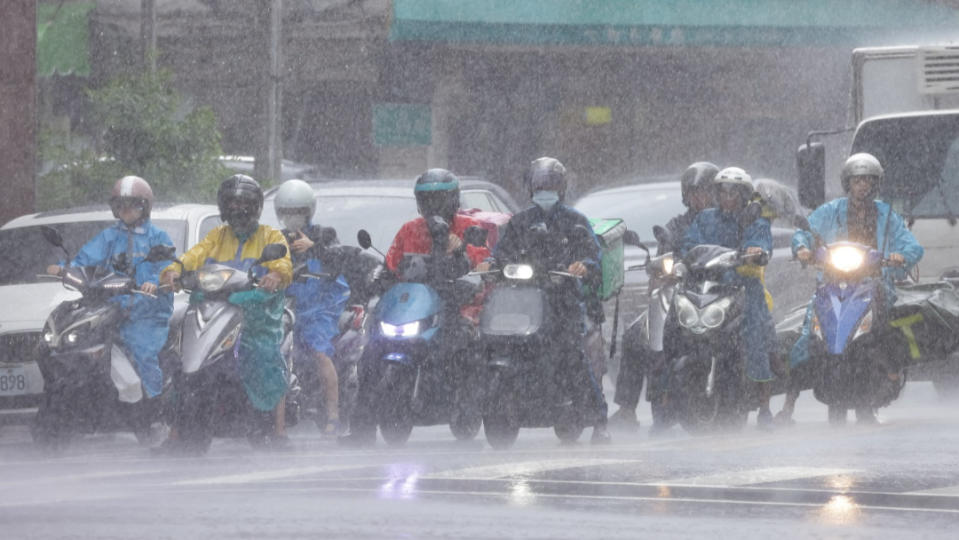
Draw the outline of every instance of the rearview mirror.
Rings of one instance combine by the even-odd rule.
[[[275,243],[266,245],[263,250],[260,258],[258,259],[258,263],[276,260],[283,258],[287,253],[287,248],[284,244]]]
[[[658,224],[653,227],[653,233],[654,237],[657,241],[660,246],[666,246],[672,244],[672,235],[668,230]],[[665,248],[660,248],[661,250]]]
[[[623,236],[623,243],[627,245],[637,246],[638,247],[641,243],[639,235],[635,231],[631,230],[626,230]]]
[[[820,142],[809,142],[798,149],[797,156],[798,176],[798,194],[801,204],[808,208],[816,208],[825,202],[825,145]]]
[[[55,229],[49,226],[41,226],[40,229],[42,234],[47,242],[54,246],[59,248],[63,248],[63,241],[62,237],[59,232]]]
[[[362,229],[357,232],[357,241],[359,246],[364,249],[369,249],[372,245],[371,237],[369,233],[364,229]]]
[[[482,247],[486,246],[488,235],[488,231],[482,227],[474,226],[469,226],[464,233],[464,240],[466,244],[478,247]]]
[[[175,257],[175,246],[156,245],[156,246],[151,247],[147,255],[144,260],[148,262],[156,262],[168,260],[173,260]]]

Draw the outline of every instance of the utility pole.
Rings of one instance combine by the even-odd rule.
[[[142,51],[142,59],[145,69],[152,73],[156,72],[157,39],[156,28],[156,4],[155,0],[141,0],[140,31],[140,40]]]
[[[36,136],[36,43],[37,39],[36,0],[4,0],[3,15],[0,19],[0,195],[0,223],[4,223],[19,215],[33,211],[35,202]]]
[[[259,43],[265,43],[268,51],[258,94],[260,98],[262,114],[258,127],[262,132],[258,138],[258,146],[255,156],[255,168],[254,173],[257,179],[270,179],[278,183],[281,179],[282,143],[282,73],[283,69],[282,46],[282,32],[283,4],[282,0],[261,0],[258,4],[257,20],[263,31]]]

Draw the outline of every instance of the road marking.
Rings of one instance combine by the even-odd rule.
[[[527,477],[549,471],[600,466],[630,464],[638,464],[643,460],[627,459],[580,459],[566,459],[542,460],[519,462],[455,469],[426,474],[424,478],[468,479],[475,480],[488,480],[515,477]]]
[[[369,464],[362,465],[336,465],[301,467],[294,467],[276,470],[272,470],[241,474],[216,476],[174,482],[170,485],[181,486],[206,485],[234,485],[270,481],[304,476],[322,473],[370,468]]]
[[[669,478],[651,483],[658,484],[676,486],[738,486],[818,477],[856,474],[862,472],[853,469],[799,467],[775,467],[769,468],[742,470],[709,475],[681,478]]]

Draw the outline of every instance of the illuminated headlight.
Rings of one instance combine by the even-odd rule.
[[[77,343],[79,339],[79,335],[75,330],[66,334],[65,338],[66,344],[73,345]]]
[[[862,265],[865,259],[865,253],[860,249],[850,246],[841,246],[830,249],[828,262],[833,268],[846,273],[859,269]]]
[[[680,325],[687,328],[692,328],[698,325],[700,321],[699,315],[694,305],[685,297],[680,295],[676,297],[677,299],[677,314]]]
[[[205,292],[215,292],[219,290],[233,274],[233,270],[220,270],[211,272],[203,271],[199,271],[197,274],[198,287]]]
[[[381,321],[380,324],[381,331],[384,336],[391,337],[406,337],[419,335],[420,329],[420,321],[416,321],[397,326]]]
[[[503,270],[503,274],[507,279],[527,280],[532,278],[534,274],[532,266],[520,264],[507,264]]]
[[[724,298],[707,306],[702,312],[700,319],[703,325],[709,328],[718,328],[724,321],[726,312],[731,304],[731,300],[728,298]]]
[[[52,343],[54,338],[54,332],[48,327],[46,327],[43,332],[42,337],[43,341],[48,345]]]
[[[870,333],[873,320],[873,311],[869,310],[863,317],[859,323],[856,331],[853,338],[854,340],[865,334]]]
[[[662,267],[663,275],[671,275],[673,271],[674,265],[674,261],[671,255],[668,255],[663,257],[662,263]]]

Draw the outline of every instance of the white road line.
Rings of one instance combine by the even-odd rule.
[[[959,485],[955,485],[946,487],[908,492],[906,493],[910,495],[931,495],[954,496],[959,496]]]
[[[642,460],[628,459],[579,459],[560,459],[519,462],[455,469],[425,474],[424,478],[468,479],[479,480],[487,480],[512,477],[526,477],[543,472],[574,468],[584,468],[598,466],[629,464],[637,464]]]
[[[851,469],[801,467],[776,467],[757,469],[741,470],[709,475],[681,478],[670,478],[650,483],[660,485],[683,486],[712,486],[716,487],[733,486],[738,486],[825,476],[835,476],[856,474],[862,471]]]
[[[206,485],[236,485],[298,477],[321,473],[371,468],[371,464],[361,465],[336,465],[300,467],[294,467],[282,469],[262,471],[242,474],[224,475],[178,481],[169,484],[179,486]]]

